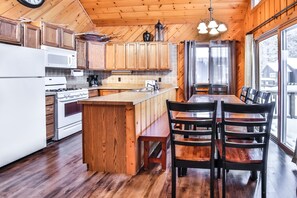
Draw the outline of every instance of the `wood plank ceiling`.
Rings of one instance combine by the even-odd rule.
[[[93,22],[97,26],[115,26],[138,25],[146,25],[155,24],[159,18],[163,24],[176,24],[197,23],[203,19],[209,18],[209,14],[208,10],[209,6],[209,0],[128,0],[80,0],[83,6]],[[244,19],[248,4],[248,0],[213,0],[212,5],[214,9],[213,17],[226,23],[243,21]]]

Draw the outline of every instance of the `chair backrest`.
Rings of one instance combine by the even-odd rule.
[[[218,84],[213,84],[212,83],[211,88],[210,94],[217,95],[227,95],[228,93],[228,85]]]
[[[259,160],[262,162],[267,162],[267,157],[271,126],[273,116],[273,112],[275,104],[274,102],[265,104],[237,104],[225,103],[222,100],[221,104],[222,118],[221,133],[222,145],[222,158],[225,162],[226,149],[232,149],[236,148],[247,149],[257,149],[257,148],[262,150],[262,155]],[[252,117],[253,114],[255,119],[250,119],[246,121],[238,119],[234,119],[230,118],[231,113],[234,117],[236,113],[237,114],[248,114]],[[259,129],[252,132],[243,131],[248,127],[255,127]],[[243,140],[246,139],[251,140],[245,142],[237,140]]]
[[[173,102],[166,100],[169,120],[170,134],[171,140],[171,145],[172,163],[175,163],[176,155],[176,146],[180,145],[190,147],[196,146],[207,147],[211,147],[209,155],[210,156],[210,160],[214,160],[215,146],[216,124],[216,119],[217,101],[210,103],[189,103]],[[187,114],[186,118],[190,117],[189,116],[194,118],[189,119],[184,118],[179,114]],[[183,138],[187,136],[189,138]],[[203,139],[203,141],[200,140]]]
[[[197,83],[198,84],[194,84],[193,87],[193,94],[209,94],[209,93],[211,90],[211,84]]]
[[[256,89],[250,88],[247,95],[245,103],[248,104],[253,104],[254,102],[254,100],[258,91]]]
[[[247,95],[249,91],[250,87],[243,86],[241,90],[240,99],[241,101],[246,102]]]
[[[253,103],[260,104],[264,104],[268,103],[271,95],[272,94],[268,92],[258,91],[254,99]]]

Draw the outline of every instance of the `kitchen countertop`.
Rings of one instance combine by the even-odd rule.
[[[83,88],[87,88],[89,90],[103,89],[114,90],[123,89],[121,90],[126,90],[139,89],[144,87],[144,85],[140,84],[110,84],[106,85],[102,85],[95,87],[81,87]]]
[[[144,101],[161,94],[176,88],[177,87],[171,87],[167,88],[163,88],[157,91],[151,92],[137,92],[131,91],[118,93],[105,96],[102,96],[94,97],[84,100],[79,101],[80,104],[89,104],[100,105],[104,104],[117,105],[134,105]]]

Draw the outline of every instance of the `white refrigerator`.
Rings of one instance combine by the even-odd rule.
[[[10,163],[39,150],[46,146],[45,95],[45,84],[44,80],[45,72],[45,55],[43,50],[4,44],[0,44],[0,167]]]

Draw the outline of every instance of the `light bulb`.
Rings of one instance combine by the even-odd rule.
[[[197,28],[199,30],[203,29],[207,29],[207,27],[205,23],[206,22],[200,22]]]
[[[209,33],[209,34],[214,35],[220,34],[219,33],[219,32],[216,28],[212,28]]]
[[[208,25],[208,28],[217,28],[218,26],[218,25],[215,20],[211,20]]]
[[[222,23],[222,25],[221,23],[217,29],[219,32],[223,32],[227,31],[227,29],[226,25]]]
[[[200,29],[198,33],[201,34],[207,34],[208,33],[207,28],[203,29]]]

